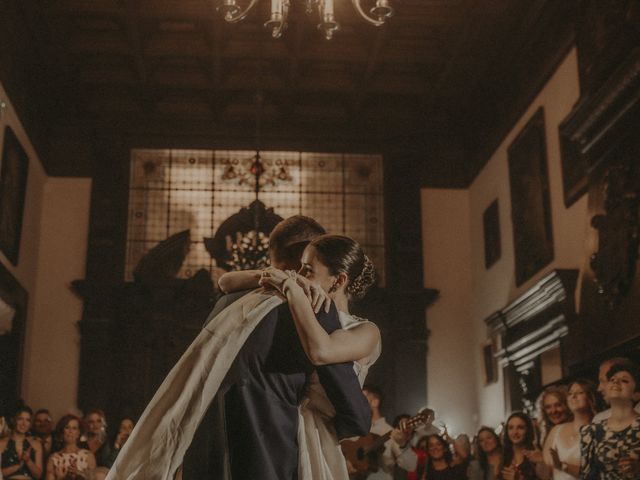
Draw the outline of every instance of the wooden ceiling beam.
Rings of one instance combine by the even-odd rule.
[[[359,80],[355,84],[354,96],[349,106],[350,116],[354,119],[360,116],[367,96],[371,86],[371,81],[377,69],[386,40],[389,26],[386,24],[379,27],[375,35],[374,41],[368,56],[365,68]]]
[[[293,39],[290,50],[287,73],[284,83],[287,86],[285,94],[280,103],[280,110],[283,115],[289,117],[294,113],[300,92],[300,84],[301,80],[300,71],[300,65],[306,28],[304,20],[296,16],[289,23],[293,23],[292,34]]]
[[[68,42],[69,34],[62,38],[53,37],[51,30],[40,12],[40,7],[35,0],[17,0],[23,13],[24,24],[34,42],[36,53],[41,62],[43,78],[41,80],[50,93],[43,94],[49,97],[46,102],[52,106],[51,114],[53,119],[57,115],[63,115],[72,118],[81,118],[81,107],[76,100],[75,91],[75,82],[78,78],[80,62],[74,62],[72,57],[69,53]],[[88,135],[90,129],[85,122],[81,122],[80,130]],[[48,112],[43,112],[45,118]]]
[[[214,10],[204,19],[200,19],[196,23],[201,31],[209,48],[208,67],[210,88],[207,94],[207,101],[214,119],[221,120],[227,107],[230,99],[221,92],[224,78],[223,73],[223,59],[222,55],[225,43],[224,34],[230,32],[225,27],[225,23]]]
[[[148,77],[144,59],[142,40],[142,36],[140,26],[141,22],[140,15],[140,0],[119,0],[123,10],[123,16],[125,23],[125,30],[127,39],[131,49],[133,63],[141,90],[145,89],[148,83]]]

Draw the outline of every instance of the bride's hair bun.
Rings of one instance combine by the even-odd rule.
[[[359,243],[348,237],[340,235],[321,235],[312,241],[311,245],[315,248],[323,264],[327,266],[331,275],[336,275],[343,272],[348,278],[345,290],[350,300],[358,300],[363,298],[368,290],[375,283],[375,269],[373,263],[364,253]]]
[[[348,293],[349,297],[355,300],[359,300],[363,298],[368,290],[375,282],[375,269],[373,263],[368,256],[364,255],[364,263],[361,271],[357,277],[349,282],[346,288],[346,292]]]

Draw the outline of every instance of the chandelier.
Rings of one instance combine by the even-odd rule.
[[[340,27],[335,17],[334,8],[334,0],[303,0],[305,4],[307,15],[317,11],[319,19],[318,29],[322,31],[327,39],[331,39],[333,35]],[[362,0],[351,0],[355,9],[364,20],[376,26],[380,26],[395,12],[387,0],[369,0],[373,5],[367,13],[362,5]],[[263,25],[271,30],[273,38],[280,38],[286,26],[291,0],[271,0],[271,10],[270,19]],[[218,8],[224,15],[226,21],[232,23],[238,22],[244,19],[252,8],[257,4],[260,0],[249,0],[248,5],[244,9],[239,5],[237,0],[224,0]]]

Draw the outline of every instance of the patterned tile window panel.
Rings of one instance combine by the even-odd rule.
[[[379,278],[379,285],[384,285],[384,209],[382,156],[368,155],[265,151],[260,152],[260,165],[256,163],[256,151],[135,149],[131,151],[128,229],[127,236],[126,280],[132,280],[132,273],[139,260],[159,242],[182,230],[190,229],[191,247],[178,276],[186,279],[202,268],[207,269],[215,280],[222,272],[205,248],[203,239],[213,235],[222,222],[256,199],[256,167],[261,169],[258,198],[278,215],[285,218],[299,213],[315,218],[330,232],[348,235],[358,241],[375,264]]]

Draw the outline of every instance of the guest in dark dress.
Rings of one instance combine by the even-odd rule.
[[[10,480],[14,478],[27,479],[39,479],[42,474],[42,446],[37,440],[28,435],[31,425],[32,411],[27,405],[19,408],[12,418],[11,427],[11,434],[7,437],[0,440],[1,473],[5,480]]]
[[[536,465],[530,458],[542,457],[540,450],[536,447],[533,423],[529,416],[522,412],[515,412],[508,418],[505,429],[506,431],[504,439],[504,464],[500,478],[503,480],[535,480],[539,478],[536,473]]]
[[[503,466],[503,448],[499,437],[492,428],[484,426],[479,429],[476,438],[476,452],[477,458],[472,461],[469,470],[469,480],[495,480],[498,478]]]
[[[428,458],[424,478],[428,480],[466,480],[467,476],[466,472],[468,463],[454,464],[453,460],[453,456],[448,444],[445,439],[438,435],[429,435],[427,440]]]
[[[102,445],[98,451],[96,457],[97,469],[95,475],[95,480],[100,480],[106,477],[109,470],[113,465],[121,449],[124,445],[133,430],[135,423],[133,419],[129,417],[123,417],[118,424],[118,429],[115,435]]]

